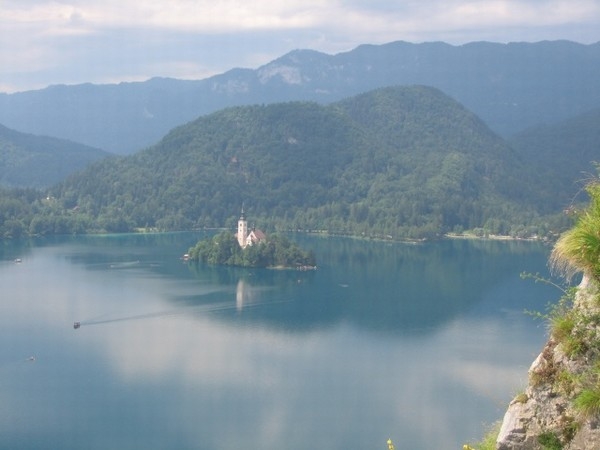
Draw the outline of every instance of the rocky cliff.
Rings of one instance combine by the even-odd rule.
[[[528,387],[511,402],[503,419],[496,446],[497,450],[556,450],[560,449],[585,450],[600,449],[600,285],[585,277],[579,286],[568,293],[549,314],[551,331],[549,340],[529,369]]]

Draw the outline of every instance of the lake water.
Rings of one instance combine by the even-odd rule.
[[[308,236],[292,236],[303,248],[315,250],[320,269],[309,272],[217,268],[184,264],[179,258],[203,233],[71,237],[0,243],[0,449],[104,449],[385,450],[390,437],[398,450],[462,449],[462,443],[478,441],[486,427],[502,417],[508,401],[526,385],[528,368],[546,340],[545,325],[523,313],[524,309],[542,310],[561,293],[542,284],[520,279],[521,271],[546,274],[549,248],[537,243],[452,240],[418,245]]]

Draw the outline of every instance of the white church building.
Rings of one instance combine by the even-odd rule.
[[[248,223],[244,215],[243,206],[242,208],[241,215],[238,221],[238,226],[236,236],[240,247],[244,248],[266,240],[266,235],[260,230],[254,227],[248,232]]]

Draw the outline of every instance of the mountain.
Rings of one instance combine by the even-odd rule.
[[[138,227],[149,227],[165,230],[233,226],[243,203],[251,221],[266,230],[279,229],[325,230],[336,233],[393,237],[434,237],[446,232],[485,227],[488,232],[520,235],[540,215],[556,211],[558,205],[539,202],[535,168],[526,166],[515,152],[470,111],[440,91],[429,87],[413,86],[380,89],[325,106],[312,102],[294,102],[228,108],[203,117],[173,130],[156,145],[127,157],[104,159],[50,190],[53,205],[60,205],[66,213],[66,222],[77,222],[78,230],[128,231]],[[46,225],[56,223],[56,210],[45,205],[34,226],[24,222],[22,227],[40,233],[50,232]]]
[[[204,80],[188,81],[169,79],[152,79],[146,82],[103,85],[52,86],[42,90],[0,95],[0,122],[20,131],[57,136],[123,154],[131,153],[155,143],[171,129],[205,114],[230,106],[253,104],[266,104],[293,100],[312,101],[327,104],[377,88],[394,85],[428,85],[440,89],[477,114],[497,133],[507,136],[541,123],[549,123],[575,116],[600,105],[600,43],[584,45],[566,41],[500,44],[483,42],[454,46],[439,42],[418,44],[397,42],[381,45],[362,45],[349,52],[329,55],[309,50],[296,50],[257,69],[236,69]]]
[[[44,136],[38,136],[15,131],[0,125],[0,185],[7,187],[24,187],[43,188],[57,183],[73,173],[82,169],[91,163],[109,156],[107,152],[65,140]]]
[[[511,145],[523,158],[526,163],[535,167],[541,177],[541,182],[546,184],[540,186],[540,190],[544,190],[551,195],[558,195],[563,203],[567,204],[573,201],[575,195],[591,177],[597,177],[597,172],[594,168],[594,163],[600,163],[600,107],[570,119],[547,125],[540,125],[526,130],[515,135],[510,138]],[[549,185],[557,183],[565,187],[565,191],[557,192]]]

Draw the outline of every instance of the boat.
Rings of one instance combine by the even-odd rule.
[[[73,328],[76,329],[80,328],[81,325],[80,322],[74,322]]]

